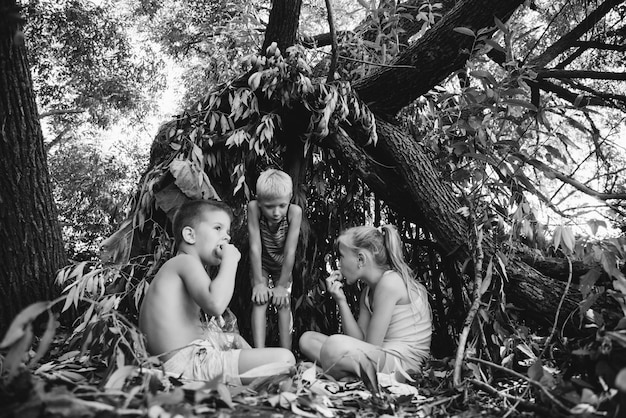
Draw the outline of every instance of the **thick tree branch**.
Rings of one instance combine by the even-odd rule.
[[[379,114],[394,115],[401,109],[442,81],[452,73],[462,68],[469,57],[475,39],[454,31],[455,27],[468,27],[476,31],[494,25],[494,16],[502,20],[522,4],[524,0],[465,0],[459,3],[417,41],[403,52],[391,65],[401,65],[403,68],[381,68],[368,77],[355,83],[354,88],[373,111]],[[405,68],[410,65],[414,68]]]
[[[572,45],[581,48],[591,49],[610,50],[615,51],[622,52],[626,51],[626,44],[609,44],[598,41],[577,41]]]
[[[554,67],[554,68],[559,69],[564,69],[568,65],[572,63],[575,59],[579,57],[585,52],[590,49],[610,50],[620,52],[626,51],[626,44],[622,45],[606,44],[601,42],[595,41],[576,41],[573,46],[577,47],[577,50]]]
[[[327,140],[327,145],[334,149],[353,170],[357,171],[371,188],[392,207],[404,216],[429,230],[443,249],[461,259],[467,258],[468,253],[465,221],[455,212],[460,205],[449,184],[442,182],[440,174],[436,171],[430,158],[414,138],[400,127],[378,118],[376,122],[378,137],[377,145],[364,148],[355,144],[351,138],[359,137],[358,132],[345,133],[341,131]]]
[[[406,45],[409,38],[419,32],[424,22],[417,18],[409,19],[402,16],[398,22],[398,40],[401,45]],[[326,46],[330,45],[332,41],[332,37],[331,33],[326,33],[313,36],[303,37],[301,41],[303,45],[309,48]],[[398,5],[397,9],[409,14],[415,17],[420,7],[424,4],[429,3],[425,0],[409,0]],[[457,1],[453,0],[443,0],[436,3],[441,3],[441,8],[436,11],[444,16],[454,5]],[[368,29],[362,35],[363,39],[374,39],[378,34],[376,30]],[[337,33],[339,37],[350,31],[340,31]],[[368,26],[368,21],[364,21],[359,27]],[[386,23],[382,21],[382,26]]]
[[[536,59],[531,60],[531,64],[540,68],[544,67],[558,56],[569,48],[575,45],[581,36],[590,30],[615,6],[623,2],[625,0],[607,0],[592,12],[572,30],[550,46],[540,55]]]
[[[588,195],[603,201],[610,200],[626,200],[626,193],[620,193],[614,194],[598,192],[560,172],[550,167],[546,164],[536,159],[531,159],[519,153],[515,153],[515,156],[519,158],[526,163],[538,169],[543,172],[549,177],[558,179],[563,182]]]
[[[39,119],[42,119],[46,117],[59,115],[72,114],[78,114],[86,112],[87,111],[85,109],[77,108],[74,109],[56,109],[45,112],[43,112],[39,115]]]
[[[626,105],[626,96],[609,93],[599,92],[585,86],[576,86],[576,88],[586,91],[592,94],[591,96],[583,95],[556,84],[544,78],[543,79],[527,80],[527,84],[531,87],[532,90],[539,89],[544,91],[553,93],[562,99],[578,107],[593,106],[599,106],[620,108],[624,107],[616,102],[622,102]],[[504,52],[493,49],[487,54],[496,64],[503,65],[506,60],[506,56]],[[569,82],[569,80],[561,80],[564,82]]]
[[[547,69],[538,72],[537,79],[554,78],[560,79],[565,78],[584,78],[591,79],[614,80],[626,80],[626,73],[622,72],[608,72],[600,71],[578,70]]]
[[[573,88],[581,90],[591,94],[593,96],[602,100],[606,103],[610,104],[610,106],[624,110],[626,106],[626,95],[621,95],[612,93],[602,92],[585,85],[573,81],[568,79],[563,79],[562,82],[566,84],[571,85]],[[580,99],[575,99],[578,101]]]
[[[70,126],[64,128],[64,130],[57,134],[51,141],[45,142],[44,141],[44,145],[46,153],[48,153],[50,149],[59,143],[60,143],[67,133],[71,130]]]

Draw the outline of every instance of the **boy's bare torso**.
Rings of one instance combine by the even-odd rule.
[[[180,272],[184,264],[190,261],[187,256],[178,255],[165,263],[151,283],[140,313],[139,324],[147,339],[147,350],[154,355],[159,355],[185,346],[195,340],[202,338],[204,333],[200,319],[200,308],[191,298],[180,276]],[[167,361],[174,353],[162,357],[162,361]],[[149,328],[150,332],[146,333]]]

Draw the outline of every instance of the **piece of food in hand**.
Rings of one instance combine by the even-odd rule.
[[[342,276],[340,271],[336,270],[332,272],[331,271],[329,278],[331,281],[332,282],[343,282],[343,276]]]
[[[335,269],[334,268],[335,263],[332,255],[331,254],[327,254],[324,256],[325,266],[326,271],[328,274],[332,274]]]

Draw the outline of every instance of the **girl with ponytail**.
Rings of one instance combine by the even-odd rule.
[[[337,304],[344,333],[329,336],[313,331],[304,332],[299,342],[302,353],[323,367],[326,372],[337,378],[352,374],[359,374],[362,362],[373,362],[379,372],[391,373],[400,370],[405,372],[418,371],[429,354],[430,349],[432,318],[426,288],[416,281],[410,268],[404,260],[402,241],[395,227],[386,224],[379,229],[369,226],[353,227],[343,232],[337,240],[339,259],[339,271],[333,272],[326,280],[327,288]],[[360,297],[359,319],[354,318],[342,288],[342,276],[349,285],[361,280],[365,285]]]

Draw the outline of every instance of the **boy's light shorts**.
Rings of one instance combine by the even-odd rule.
[[[168,360],[163,365],[165,371],[189,379],[211,381],[221,374],[223,382],[235,385],[241,385],[241,381],[238,376],[238,368],[239,357],[241,350],[237,349],[226,350],[216,349],[214,343],[208,340],[198,339],[179,350]]]

